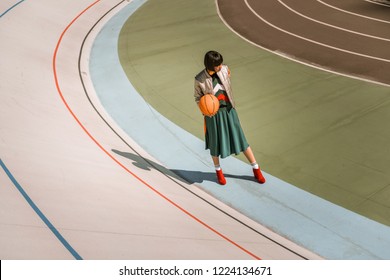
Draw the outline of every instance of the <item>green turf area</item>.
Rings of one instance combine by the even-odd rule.
[[[226,27],[218,16],[214,1],[206,0],[189,1],[175,0],[149,0],[130,18],[122,29],[119,44],[119,52],[121,63],[131,82],[148,103],[163,115],[197,137],[203,139],[203,119],[193,99],[194,76],[203,68],[203,56],[206,51],[213,49],[222,53],[231,70],[233,87],[239,116],[248,140],[261,166],[266,172],[307,191],[379,222],[390,225],[390,131],[390,88],[333,74],[294,62],[254,46],[243,40]]]

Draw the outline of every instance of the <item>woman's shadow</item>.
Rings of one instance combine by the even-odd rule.
[[[217,180],[215,172],[207,172],[187,170],[175,169],[168,169],[161,165],[155,162],[132,153],[119,151],[114,149],[112,149],[113,152],[132,161],[133,165],[141,169],[150,171],[150,170],[154,169],[164,174],[165,175],[189,184],[198,183],[202,183],[205,181],[209,181],[217,183]],[[254,181],[254,177],[244,175],[240,176],[224,173],[225,177],[230,178],[234,178],[243,180]]]

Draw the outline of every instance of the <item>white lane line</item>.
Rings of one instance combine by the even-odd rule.
[[[262,17],[252,8],[248,2],[248,0],[244,0],[247,6],[255,16],[270,26],[282,32],[292,36],[308,42],[328,48],[338,51],[347,53],[358,56],[376,60],[381,61],[388,63],[390,62],[390,60],[378,57],[368,55],[340,48],[326,44],[307,38],[288,31],[277,26],[271,23]]]
[[[345,73],[337,71],[324,67],[304,61],[292,56],[282,52],[273,50],[265,47],[252,41],[251,41],[233,29],[223,17],[218,4],[218,0],[215,0],[215,3],[218,15],[221,20],[228,29],[243,40],[252,45],[259,48],[279,56],[284,58],[309,67],[337,75],[366,82],[382,86],[390,87],[390,84],[380,82],[373,80],[367,79],[350,74]]]
[[[277,1],[284,6],[289,10],[294,13],[304,18],[322,25],[336,29],[346,32],[362,36],[374,39],[390,42],[390,39],[371,35],[364,33],[359,32],[337,26],[321,21],[315,19],[305,15],[292,8],[292,7],[287,5],[287,4],[280,0]]]
[[[349,10],[342,9],[324,2],[320,0],[315,0],[318,2],[333,9],[349,14],[360,17],[367,19],[384,23],[389,24],[390,24],[390,21],[388,21],[376,18],[371,17],[356,13],[348,11]],[[365,1],[373,3],[377,4],[379,4],[374,2],[365,0]]]
[[[368,0],[364,0],[364,1],[378,5],[389,7],[390,7],[390,3],[388,0],[387,2],[389,3],[389,4],[388,4],[383,1],[381,2]]]

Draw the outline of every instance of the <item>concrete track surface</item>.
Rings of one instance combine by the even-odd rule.
[[[1,1],[0,31],[2,60],[0,71],[1,75],[1,135],[0,139],[1,157],[0,259],[250,259],[290,259],[317,258],[312,253],[275,234],[207,194],[195,185],[182,182],[173,174],[165,174],[153,168],[148,168],[148,162],[159,162],[151,157],[113,122],[104,122],[99,114],[109,119],[102,107],[93,108],[85,93],[94,96],[94,90],[87,70],[81,71],[80,65],[88,62],[88,54],[94,35],[88,34],[91,30],[95,35],[108,19],[127,5],[128,1],[52,1],[46,0],[18,1]],[[79,62],[81,51],[83,55]]]
[[[225,162],[231,183],[229,188],[221,188],[214,182],[207,153],[203,151],[201,142],[166,119],[141,98],[124,73],[117,54],[119,33],[128,18],[147,1],[51,1],[47,0],[17,1],[5,0],[0,5],[0,30],[2,61],[0,68],[1,81],[0,174],[0,259],[314,259],[329,258],[352,259],[385,259],[389,257],[387,227],[345,210],[305,193],[269,174],[267,183],[261,188],[250,177],[241,161],[233,158]],[[133,32],[135,42],[142,46],[145,42]],[[147,20],[156,16],[137,13]],[[131,65],[147,65],[131,59]],[[239,170],[241,175],[234,175],[233,171]]]

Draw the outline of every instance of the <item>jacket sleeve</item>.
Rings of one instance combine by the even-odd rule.
[[[199,103],[200,98],[204,95],[204,94],[201,87],[200,83],[195,77],[194,88],[194,92],[195,102],[198,103]]]

